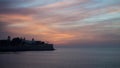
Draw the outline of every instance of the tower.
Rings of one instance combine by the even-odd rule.
[[[34,41],[34,38],[32,38],[32,41]]]
[[[10,42],[11,38],[9,35],[7,40],[9,40]]]

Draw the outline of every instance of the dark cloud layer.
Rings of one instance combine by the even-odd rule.
[[[0,8],[13,8],[20,4],[30,3],[34,0],[0,0]]]
[[[27,15],[33,13],[35,13],[35,11],[30,8],[21,8],[23,7],[19,8],[15,7],[18,6],[20,3],[20,5],[25,3],[29,3],[33,1],[34,0],[0,0],[0,14],[3,14],[1,15],[6,14],[6,15],[9,14],[18,14]]]
[[[24,15],[30,15],[35,13],[37,12],[33,10],[28,8],[21,8],[17,9],[19,8],[12,9],[8,8],[10,9],[3,8],[5,9],[1,9],[0,7],[0,14],[4,15],[5,14],[9,14],[7,15],[11,14]]]

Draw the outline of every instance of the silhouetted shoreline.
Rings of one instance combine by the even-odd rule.
[[[50,44],[43,41],[38,41],[34,40],[34,38],[31,40],[26,40],[26,39],[21,37],[20,39],[20,37],[16,37],[12,39],[10,38],[12,37],[8,36],[8,39],[4,40],[0,40],[0,52],[9,52],[22,51],[50,51],[55,50],[53,46],[53,44]]]

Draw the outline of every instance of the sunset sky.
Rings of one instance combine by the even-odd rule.
[[[80,45],[84,43],[92,44],[93,43],[109,43],[120,44],[120,0],[0,0],[0,39],[5,39],[9,35],[13,37],[19,36],[22,37],[26,37],[26,39],[30,39],[34,37],[35,39],[39,40],[48,41],[57,45]]]

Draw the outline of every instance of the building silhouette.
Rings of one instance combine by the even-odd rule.
[[[24,38],[20,37],[16,37],[12,39],[11,38],[9,35],[8,38],[5,40],[0,40],[0,51],[26,51],[27,49],[27,51],[31,50],[29,51],[34,50],[54,50],[53,45],[54,44],[49,44],[43,41],[38,41],[33,38],[30,40],[26,40],[24,36]]]

